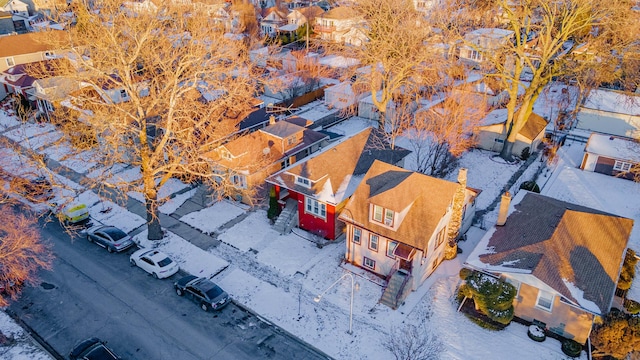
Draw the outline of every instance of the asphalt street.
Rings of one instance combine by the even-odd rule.
[[[106,341],[111,348],[125,359],[327,359],[312,348],[233,304],[217,312],[204,312],[198,305],[175,293],[173,283],[181,274],[162,280],[154,279],[144,271],[129,264],[129,256],[135,248],[119,254],[113,254],[79,236],[71,238],[56,222],[41,226],[43,238],[51,244],[56,257],[51,271],[41,271],[38,285],[24,288],[21,298],[9,308],[56,352],[66,357],[75,343],[94,336]]]

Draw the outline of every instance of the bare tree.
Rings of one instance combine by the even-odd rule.
[[[272,82],[275,89],[281,89],[280,91],[284,96],[285,103],[291,103],[297,97],[318,89],[322,86],[324,79],[334,76],[336,74],[330,68],[319,63],[316,57],[310,57],[306,51],[292,51],[290,60],[283,70],[284,74],[279,83],[275,78]]]
[[[341,53],[359,60],[363,67],[368,65],[369,71],[357,73],[357,81],[368,85],[365,90],[371,92],[373,104],[379,112],[378,127],[384,131],[387,112],[395,97],[402,95],[417,94],[421,86],[428,85],[432,75],[437,74],[429,70],[438,69],[444,58],[430,51],[425,42],[433,33],[409,0],[360,0],[347,5],[354,9],[355,13],[361,15],[364,21],[355,26],[368,38],[361,46],[344,46],[339,49]]]
[[[431,331],[423,326],[408,324],[400,328],[393,328],[388,339],[384,344],[385,348],[391,352],[396,360],[427,360],[438,359],[444,347],[435,334]]]
[[[620,52],[627,48],[637,39],[638,29],[637,15],[630,10],[631,4],[627,2],[613,2],[601,0],[579,0],[561,1],[531,0],[514,3],[508,0],[497,0],[497,10],[490,13],[493,18],[499,13],[498,21],[504,28],[513,32],[513,40],[504,42],[501,48],[492,50],[492,54],[485,54],[492,69],[489,76],[499,78],[510,96],[507,105],[506,138],[501,154],[504,159],[511,159],[513,146],[517,135],[528,119],[534,104],[543,89],[555,78],[572,74],[581,67],[575,67],[576,61],[586,61],[592,64],[602,64],[612,61],[620,63]],[[477,12],[470,16],[479,16]]]
[[[89,185],[114,187],[124,193],[132,190],[142,192],[146,204],[149,240],[158,240],[163,236],[158,216],[158,189],[172,177],[199,176],[215,188],[222,189],[229,181],[227,174],[213,173],[201,155],[225,141],[235,131],[255,92],[257,78],[247,58],[248,53],[244,42],[231,39],[213,28],[206,12],[194,11],[190,5],[167,2],[156,7],[153,3],[128,3],[112,0],[104,0],[91,7],[86,2],[77,5],[77,26],[70,30],[61,48],[68,48],[72,66],[58,68],[60,74],[77,81],[81,87],[65,105],[74,111],[74,117],[68,118],[62,113],[57,118],[63,129],[85,129],[85,139],[97,155],[95,160],[105,169],[117,163],[131,164],[140,168],[140,179],[99,178]],[[66,133],[67,140],[73,136],[73,130]]]
[[[47,244],[43,241],[37,228],[37,218],[26,213],[18,213],[14,206],[18,203],[5,191],[7,178],[0,179],[0,216],[1,220],[0,225],[0,290],[0,307],[7,306],[9,299],[15,299],[19,294],[23,284],[35,283],[38,271],[42,269],[50,269],[53,256]]]
[[[465,102],[461,97],[455,96],[448,91],[434,96],[432,101],[438,103],[428,108],[417,111],[412,122],[405,123],[405,129],[404,136],[408,139],[415,157],[417,166],[416,171],[432,176],[443,177],[455,168],[455,160],[476,143],[472,135],[474,130],[485,116],[487,108],[483,101],[475,101]],[[446,97],[439,101],[438,97]]]

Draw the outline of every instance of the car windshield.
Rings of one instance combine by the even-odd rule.
[[[110,228],[104,228],[102,231],[115,241],[119,240],[127,236],[128,235],[121,230],[116,228],[108,227]]]
[[[205,291],[209,299],[214,299],[224,292],[223,291],[219,286],[215,285],[213,287]]]
[[[94,360],[114,360],[116,359],[111,352],[102,345],[101,345],[94,348],[88,353],[86,354],[84,358]]]
[[[164,267],[172,263],[172,260],[168,257],[158,262],[158,264],[160,267]]]

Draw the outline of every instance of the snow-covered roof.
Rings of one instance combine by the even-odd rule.
[[[635,162],[640,163],[640,144],[632,140],[601,134],[594,133],[590,137],[585,148],[585,152],[604,156],[621,160],[629,160]]]
[[[528,273],[561,295],[588,311],[599,314],[608,312],[617,284],[611,280],[617,278],[627,244],[633,225],[633,220],[583,206],[570,203],[527,191],[520,191],[512,200],[504,226],[497,226],[486,234],[467,259],[466,263],[473,268],[490,272],[514,273],[519,274]],[[607,245],[603,246],[602,239],[607,238]]]
[[[640,116],[640,97],[628,95],[623,93],[611,90],[598,89],[591,91],[588,97],[582,107],[589,109],[593,109],[607,112],[625,114],[636,116]]]
[[[325,65],[334,68],[345,68],[357,65],[361,62],[357,59],[353,58],[349,58],[338,55],[331,55],[329,56],[325,56],[318,60],[319,64]]]

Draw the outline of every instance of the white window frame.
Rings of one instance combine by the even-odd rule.
[[[363,262],[363,266],[372,270],[375,270],[375,260],[371,259],[367,257],[364,257]]]
[[[237,188],[247,189],[246,177],[245,175],[239,174],[235,174],[230,177],[232,184]]]
[[[312,187],[311,186],[311,181],[308,179],[300,176],[296,176],[296,184],[308,188]]]
[[[124,99],[128,97],[128,94],[126,90],[125,89],[121,89],[120,92],[120,97]]]
[[[394,223],[395,213],[395,212],[389,209],[384,209],[384,223],[387,227],[388,226],[392,227]]]
[[[353,241],[355,244],[359,244],[361,243],[362,235],[362,230],[359,228],[354,227],[353,230]]]
[[[377,222],[382,223],[383,220],[384,208],[378,205],[373,205],[372,219]]]
[[[5,60],[8,67],[12,67],[15,66],[15,61],[13,57],[7,57]]]
[[[632,164],[628,162],[617,160],[615,160],[615,163],[613,169],[618,171],[627,172],[631,170]]]
[[[436,243],[434,249],[436,249],[440,247],[444,242],[446,238],[446,227],[444,227],[440,229],[436,236]]]
[[[369,237],[369,249],[370,249],[377,252],[379,248],[379,240],[380,240],[378,235],[372,234],[370,232]],[[374,239],[375,237],[375,241],[374,243]],[[375,243],[375,246],[371,246],[374,245]]]
[[[387,250],[386,255],[391,258],[395,259],[395,255],[394,252],[398,245],[398,242],[396,241],[388,240],[387,243]]]
[[[552,312],[554,300],[555,300],[555,295],[549,292],[539,289],[536,301],[536,307],[545,311]],[[547,307],[540,303],[541,298],[543,300],[548,300],[549,302],[549,307]]]
[[[309,197],[305,197],[305,213],[308,213],[326,220],[326,204],[323,203]]]

